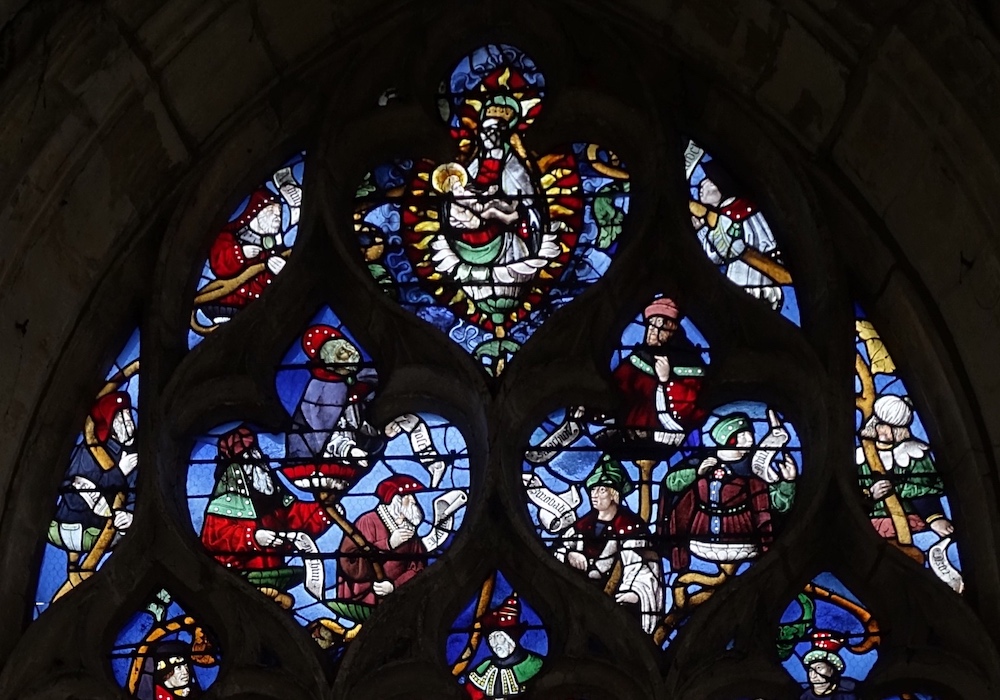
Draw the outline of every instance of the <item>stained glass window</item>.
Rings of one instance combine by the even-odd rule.
[[[217,679],[221,657],[221,650],[214,634],[186,612],[166,589],[162,589],[149,599],[144,609],[136,613],[118,633],[111,655],[111,666],[116,681],[130,696],[139,700],[182,700],[199,698]]]
[[[464,438],[457,428],[439,416],[410,412],[379,426],[372,422],[370,406],[381,381],[370,355],[328,307],[319,312],[286,354],[276,373],[276,389],[291,421],[288,431],[278,432],[245,422],[225,422],[197,441],[191,455],[187,482],[189,515],[203,547],[221,564],[243,578],[305,625],[316,642],[335,661],[381,601],[430,565],[451,542],[464,517],[470,479]]]
[[[759,205],[720,162],[693,141],[689,141],[684,155],[685,173],[690,191],[689,211],[693,228],[706,255],[731,282],[743,288],[746,293],[762,301],[794,323],[800,323],[797,299],[791,275],[784,261],[774,234]]]
[[[546,78],[530,57],[511,45],[490,44],[461,59],[443,85],[437,102],[454,144],[455,159],[441,164],[428,160],[400,159],[371,170],[357,190],[355,226],[370,275],[402,306],[439,329],[479,361],[489,373],[497,377],[516,352],[557,308],[561,307],[603,276],[616,252],[629,204],[629,175],[616,154],[597,144],[578,142],[542,155],[531,151],[530,127],[541,114],[546,94]]]
[[[106,561],[131,526],[134,518],[135,490],[139,457],[136,439],[139,399],[139,332],[137,328],[120,352],[83,421],[83,428],[73,449],[56,501],[56,506],[50,523],[35,595],[34,616],[38,616],[51,604],[91,577]]]
[[[187,346],[192,349],[209,334],[232,319],[239,312],[260,298],[283,269],[296,242],[302,202],[305,152],[295,155],[244,198],[219,229],[214,238],[198,284],[191,315]]]
[[[746,183],[722,164],[730,158],[684,139],[687,192],[668,191],[678,153],[659,152],[676,137],[663,122],[627,133],[652,115],[633,88],[623,103],[596,88],[610,52],[570,65],[540,44],[531,53],[495,40],[481,45],[425,46],[428,56],[397,71],[355,89],[361,101],[337,113],[337,129],[318,124],[308,166],[320,216],[301,218],[307,155],[252,145],[264,165],[238,176],[249,188],[184,176],[205,186],[204,202],[227,202],[213,228],[163,237],[160,262],[185,255],[182,267],[164,265],[128,309],[142,309],[145,353],[140,413],[137,330],[107,372],[99,361],[81,365],[74,382],[95,381],[68,430],[53,436],[51,410],[39,414],[23,470],[49,474],[42,516],[25,507],[17,472],[3,510],[4,540],[37,538],[38,553],[10,607],[34,620],[29,640],[0,675],[0,697],[42,697],[29,652],[42,651],[59,682],[95,674],[100,693],[159,700],[235,694],[349,697],[592,698],[662,697],[932,700],[953,697],[946,674],[915,677],[912,656],[954,665],[949,654],[993,659],[981,584],[990,573],[964,529],[992,532],[974,499],[953,500],[949,432],[935,422],[918,378],[897,367],[872,319],[851,306],[832,259],[817,265],[795,221],[781,222]],[[459,346],[458,361],[425,366],[413,358],[444,336]],[[841,361],[848,345],[823,345],[844,335],[855,320],[855,391]],[[159,285],[178,271],[201,274],[185,297]],[[386,126],[406,120],[429,140],[406,146]],[[830,294],[798,294],[817,287],[799,269],[830,274]],[[80,325],[90,343],[105,321]],[[77,361],[74,337],[59,363]],[[334,144],[358,136],[345,158]],[[683,221],[659,215],[687,205]],[[684,266],[706,273],[693,285]]]
[[[930,568],[939,579],[960,594],[964,587],[951,517],[951,509],[926,431],[884,342],[871,322],[858,309],[855,329],[856,453],[855,460],[860,488],[866,500],[872,525],[881,536],[919,563]]]
[[[710,356],[706,340],[671,298],[658,297],[627,326],[610,364],[621,410],[607,416],[584,407],[570,407],[552,414],[533,434],[525,456],[523,482],[536,532],[559,561],[626,607],[657,644],[668,645],[687,616],[729,579],[742,573],[771,546],[793,504],[801,462],[799,438],[793,426],[774,409],[758,401],[738,401],[711,408],[699,399],[706,381],[710,381]]]
[[[543,622],[527,601],[515,591],[501,572],[495,572],[482,585],[478,593],[462,611],[451,627],[447,640],[447,659],[453,674],[473,700],[488,698],[506,699],[522,695],[531,687],[533,679],[542,669],[548,649],[548,636]]]
[[[867,678],[878,657],[878,648],[881,638],[879,625],[859,600],[833,574],[825,573],[816,577],[784,612],[779,626],[777,648],[779,657],[788,673],[803,687],[802,700],[817,698],[857,698],[858,685]]]

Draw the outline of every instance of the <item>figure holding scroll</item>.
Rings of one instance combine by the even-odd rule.
[[[201,540],[206,549],[222,564],[241,573],[248,581],[285,608],[291,607],[293,600],[287,591],[305,580],[307,567],[322,571],[321,561],[307,556],[318,551],[314,540],[330,529],[337,514],[332,503],[299,500],[287,490],[271,471],[268,456],[261,451],[256,434],[244,425],[219,437],[215,486],[205,514]],[[316,598],[322,595],[323,583],[321,579],[306,585]],[[304,556],[306,567],[287,565],[287,558],[296,555]],[[327,493],[332,492],[333,476],[323,476],[328,482]]]
[[[714,456],[694,459],[667,474],[661,493],[659,535],[669,538],[671,563],[675,570],[687,569],[692,555],[702,560],[725,564],[737,563],[753,559],[766,550],[774,536],[773,516],[791,509],[799,469],[793,458],[780,450],[789,442],[789,434],[773,410],[768,410],[769,433],[757,445],[752,421],[746,413],[734,412],[720,418],[711,428],[710,435],[717,446]],[[673,494],[672,503],[663,497]]]
[[[725,265],[725,273],[728,279],[746,290],[750,295],[765,301],[776,311],[782,308],[784,295],[781,285],[791,283],[791,278],[781,262],[776,242],[770,228],[755,202],[743,197],[737,197],[738,185],[715,160],[701,160],[701,166],[705,177],[699,181],[697,198],[690,202],[691,219],[700,241],[710,260],[717,265]]]
[[[336,598],[341,601],[373,605],[424,569],[428,554],[439,548],[452,530],[454,513],[465,504],[467,497],[462,490],[450,491],[435,499],[433,506],[433,522],[430,533],[422,537],[416,534],[426,515],[414,495],[426,490],[426,486],[412,476],[397,474],[383,480],[375,489],[380,503],[375,509],[362,514],[353,524],[354,537],[343,537],[338,552],[338,569]],[[358,537],[374,551],[362,552],[358,542]]]

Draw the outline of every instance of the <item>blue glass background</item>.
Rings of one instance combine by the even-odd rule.
[[[44,549],[35,596],[33,619],[37,618],[48,606],[53,596],[67,580],[67,552],[47,542]],[[140,348],[140,333],[138,327],[133,332],[111,367],[105,375],[105,379],[109,379],[128,365],[139,358]],[[132,415],[138,430],[139,422],[139,373],[137,372],[118,390],[128,392],[133,408]],[[73,450],[73,456],[78,451],[87,449],[84,443],[84,436],[81,430]],[[112,553],[110,551],[97,563],[98,570],[105,563]],[[130,502],[134,502],[134,494],[130,497]]]
[[[411,475],[428,487],[415,495],[426,516],[432,513],[433,499],[454,488],[468,492],[470,482],[469,465],[465,439],[459,429],[441,417],[433,414],[418,413],[428,426],[435,449],[450,465],[438,486],[431,489],[429,473],[413,454],[407,434],[403,433],[388,441],[380,459],[372,463],[369,470],[341,500],[348,520],[353,521],[379,504],[374,488],[383,480],[394,474]],[[228,422],[217,427],[197,440],[192,450],[187,479],[188,508],[194,530],[200,535],[206,509],[214,486],[218,438],[242,423]],[[291,415],[301,398],[310,377],[299,335],[286,354],[276,377],[276,386],[284,406]],[[259,431],[255,426],[249,425],[257,434],[261,450],[271,459],[272,475],[300,501],[314,501],[313,495],[296,487],[277,470],[285,456],[285,434]],[[320,617],[337,618],[327,607],[312,597],[301,583],[289,591],[295,601],[293,609],[302,625]],[[371,357],[344,326],[334,312],[327,307],[318,312],[310,324],[325,324],[337,328],[358,347],[365,363],[372,363]],[[336,554],[343,536],[340,529],[335,526],[314,540],[322,553]],[[327,595],[332,600],[335,596],[337,558],[331,557],[324,561]],[[430,553],[428,564],[449,547],[455,535],[451,535],[438,549]],[[457,531],[464,519],[465,507],[455,513],[453,530]],[[417,530],[417,536],[423,537],[431,531],[430,523],[425,520]],[[288,561],[293,565],[301,565],[301,557],[291,556]],[[348,627],[355,624],[348,620],[339,620]]]
[[[815,616],[815,629],[840,632],[847,640],[839,654],[845,663],[845,670],[842,676],[862,682],[869,674],[878,657],[877,648],[860,655],[852,653],[846,648],[850,645],[859,643],[865,634],[864,626],[852,615],[841,608],[815,596],[816,605]],[[800,684],[807,686],[806,671],[801,660],[813,647],[808,639],[795,644],[793,655],[782,662],[787,672]],[[863,605],[859,599],[831,573],[825,572],[813,578],[813,584],[823,587],[859,605]],[[801,609],[797,601],[792,601],[779,620],[783,623],[796,621],[801,613]]]
[[[139,646],[143,644],[150,631],[158,624],[152,613],[145,609],[134,614],[121,630],[116,638],[111,658],[112,671],[119,686],[125,689],[133,661],[133,657]],[[190,666],[202,690],[206,690],[216,681],[219,671],[219,666],[200,666],[191,662]],[[166,609],[164,621],[183,618],[189,614],[173,599]],[[168,641],[175,640],[190,644],[194,639],[189,631],[184,630],[160,637],[158,641]],[[219,651],[217,647],[213,650],[216,660],[220,658]]]
[[[284,245],[289,249],[293,248],[297,239],[298,229],[298,223],[291,224],[291,210],[288,204],[281,196],[271,177],[261,184],[278,198],[282,213],[282,227]],[[282,168],[290,167],[297,184],[301,187],[303,182],[305,150],[286,161]],[[206,258],[197,287],[199,289],[216,278]],[[243,213],[251,197],[247,195],[234,210],[228,219],[229,223],[235,220]],[[204,340],[203,336],[189,329],[188,334],[188,348],[192,349]],[[195,309],[194,313],[199,324],[206,327],[213,325],[211,320],[205,315],[201,309]],[[303,191],[303,203],[305,197]]]
[[[781,315],[800,327],[801,322],[795,289],[792,284],[787,285],[780,285],[784,295],[782,308],[780,310]],[[699,191],[699,186],[705,174],[700,162],[710,162],[714,159],[706,152],[695,167],[689,179],[689,185],[690,195],[693,201],[698,201]],[[721,272],[725,273],[727,265],[722,263],[719,267]],[[780,244],[776,250],[781,251]],[[759,208],[760,203],[755,202]],[[775,234],[776,242],[778,236]]]
[[[460,657],[467,645],[475,623],[475,613],[479,596],[477,592],[455,620],[446,641],[446,658],[449,666],[453,666]],[[521,622],[527,628],[520,641],[522,647],[543,657],[548,653],[548,639],[544,624],[536,612],[520,594],[517,595],[521,605]],[[489,610],[494,610],[515,592],[501,572],[497,571],[492,595],[490,599]],[[466,669],[473,669],[489,655],[489,647],[482,638],[476,652]],[[466,677],[463,673],[457,680],[464,685]]]

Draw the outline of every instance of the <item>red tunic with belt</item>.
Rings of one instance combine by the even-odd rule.
[[[682,494],[669,516],[668,527],[673,546],[671,556],[674,569],[686,568],[690,561],[689,540],[726,544],[747,543],[759,544],[763,550],[772,540],[772,527],[768,484],[755,475],[741,476],[724,469],[714,469],[696,479]]]
[[[391,549],[388,543],[390,532],[378,511],[369,511],[358,518],[354,525],[358,533],[370,544],[383,554],[381,559],[386,579],[397,588],[411,579],[425,567],[426,551],[420,538],[415,535],[395,549]],[[377,580],[370,558],[358,554],[358,546],[345,535],[338,551],[338,566],[337,599],[373,605],[378,601],[371,584]]]

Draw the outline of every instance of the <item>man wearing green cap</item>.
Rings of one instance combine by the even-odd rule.
[[[770,431],[759,444],[755,444],[752,420],[746,413],[737,412],[721,417],[711,429],[710,434],[717,447],[714,456],[688,462],[686,466],[668,473],[661,492],[658,534],[669,538],[671,562],[675,570],[688,568],[691,554],[703,560],[724,564],[734,564],[752,559],[767,549],[773,537],[773,514],[789,511],[793,500],[798,468],[791,456],[780,452],[790,438],[774,411],[768,409]],[[672,497],[673,507],[667,506],[667,499]]]
[[[584,483],[589,492],[592,509],[563,532],[554,556],[573,568],[586,574],[587,578],[601,584],[608,593],[613,593],[617,602],[636,612],[645,631],[652,634],[663,609],[663,591],[658,558],[650,546],[648,525],[621,500],[635,488],[621,463],[604,454]]]

